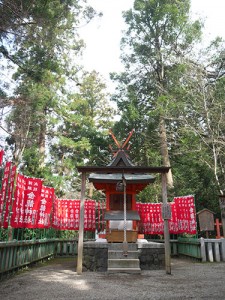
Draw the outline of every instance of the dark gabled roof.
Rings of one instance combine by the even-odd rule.
[[[107,166],[112,167],[117,167],[115,166],[122,167],[124,166],[129,167],[134,166],[134,165],[128,157],[124,150],[119,150],[116,155],[113,159]]]

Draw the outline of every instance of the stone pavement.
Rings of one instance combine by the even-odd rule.
[[[75,259],[60,258],[62,259],[55,259],[22,272],[8,279],[3,280],[0,284],[0,300],[20,300],[24,299],[29,300],[55,299],[53,300],[76,299],[97,299],[101,300],[114,299],[140,299],[172,299],[225,299],[225,263],[202,263],[181,259],[172,259],[172,275],[167,275],[164,270],[160,270],[142,271],[141,274],[113,274],[89,272],[85,272],[81,275],[77,275],[75,271]]]

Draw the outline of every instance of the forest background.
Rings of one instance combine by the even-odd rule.
[[[0,84],[1,132],[1,147],[5,152],[5,160],[12,160],[22,174],[44,179],[44,184],[55,188],[58,196],[68,198],[80,198],[80,177],[75,166],[82,165],[107,165],[113,156],[108,147],[113,143],[109,135],[109,127],[121,142],[134,128],[129,155],[134,163],[141,166],[171,166],[171,172],[167,175],[169,201],[175,196],[194,194],[197,211],[205,207],[219,214],[218,196],[224,194],[225,188],[224,154],[225,136],[225,121],[224,117],[225,105],[225,61],[224,40],[219,37],[209,42],[207,46],[203,47],[202,40],[203,21],[191,18],[191,4],[189,0],[135,0],[133,8],[123,13],[123,18],[126,26],[121,43],[121,60],[125,71],[110,74],[115,90],[109,94],[104,81],[97,70],[87,71],[81,64],[85,43],[79,36],[79,29],[98,17],[101,21],[101,12],[96,11],[83,0],[0,0],[0,38],[1,80]],[[155,182],[141,193],[137,199],[144,202],[157,202],[161,200],[160,177]],[[94,191],[93,199],[102,199],[103,195]]]

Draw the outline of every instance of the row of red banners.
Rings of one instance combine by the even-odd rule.
[[[52,227],[56,229],[67,230],[78,230],[79,228],[80,206],[80,200],[57,199],[56,199],[54,203],[53,216],[52,223]],[[84,230],[87,231],[94,231],[96,227],[96,218],[95,214],[96,210],[96,204],[94,200],[85,200],[84,207]]]
[[[20,174],[16,174],[16,166],[13,166],[11,162],[6,162],[4,172],[0,194],[0,225],[8,229],[9,219],[11,227],[16,228],[46,228],[53,227],[62,230],[78,230],[79,226],[80,204],[80,200],[73,200],[57,199],[54,192],[54,188],[43,186],[43,180],[35,178],[31,178]],[[84,209],[84,230],[95,230],[96,226],[95,221],[95,213],[96,209],[94,200],[85,200]],[[2,161],[2,155],[0,150],[0,165]],[[15,189],[14,188],[15,179],[16,180]],[[13,199],[13,193],[14,195],[14,202]]]
[[[16,167],[10,162],[6,162],[5,166],[0,195],[0,226],[8,228],[9,217],[11,211],[10,223],[13,228],[47,228],[51,227],[62,230],[79,230],[80,200],[66,199],[58,199],[55,195],[54,188],[44,186],[42,179],[30,178],[20,174],[16,175]],[[171,211],[171,218],[169,221],[169,228],[170,232],[175,234],[184,233],[196,234],[196,218],[194,200],[194,196],[186,196],[184,197],[178,197],[174,198],[174,202],[169,203]],[[140,233],[149,234],[163,234],[164,228],[164,221],[162,218],[162,203],[137,203],[137,209],[141,219],[139,229]],[[104,203],[97,203],[92,200],[85,200],[84,215],[84,230],[93,232],[96,228],[96,218],[98,225],[98,231],[103,230],[105,225],[104,216]],[[0,164],[2,159],[1,150],[0,152]],[[14,183],[16,179],[15,190],[14,190]],[[13,197],[13,190],[14,192],[14,201],[12,201]]]
[[[173,202],[169,203],[171,211],[171,217],[169,221],[169,232],[172,234],[179,234],[183,233],[196,234],[197,227],[196,222],[196,216],[195,209],[194,196],[186,196],[184,197],[175,197]],[[139,229],[140,233],[149,234],[153,235],[154,234],[164,234],[164,221],[162,218],[162,203],[137,203],[136,208],[139,213],[141,219],[139,225]]]

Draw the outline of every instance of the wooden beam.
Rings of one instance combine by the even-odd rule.
[[[93,166],[78,166],[76,167],[79,173],[80,172],[93,173],[91,172],[100,173],[165,173],[169,172],[170,168],[170,167],[163,166],[161,167],[145,167],[131,166],[133,167],[125,166],[114,166],[116,167],[108,166],[103,167]]]
[[[82,274],[83,254],[83,245],[84,227],[84,203],[85,199],[86,183],[86,174],[84,171],[82,174],[81,197],[80,204],[80,211],[79,230],[78,247],[77,266],[77,274],[80,275]]]
[[[165,250],[165,264],[166,274],[171,274],[171,258],[170,241],[169,228],[168,219],[166,218],[164,218],[164,232]],[[167,206],[167,186],[166,175],[164,172],[162,175],[162,195],[163,205]]]

